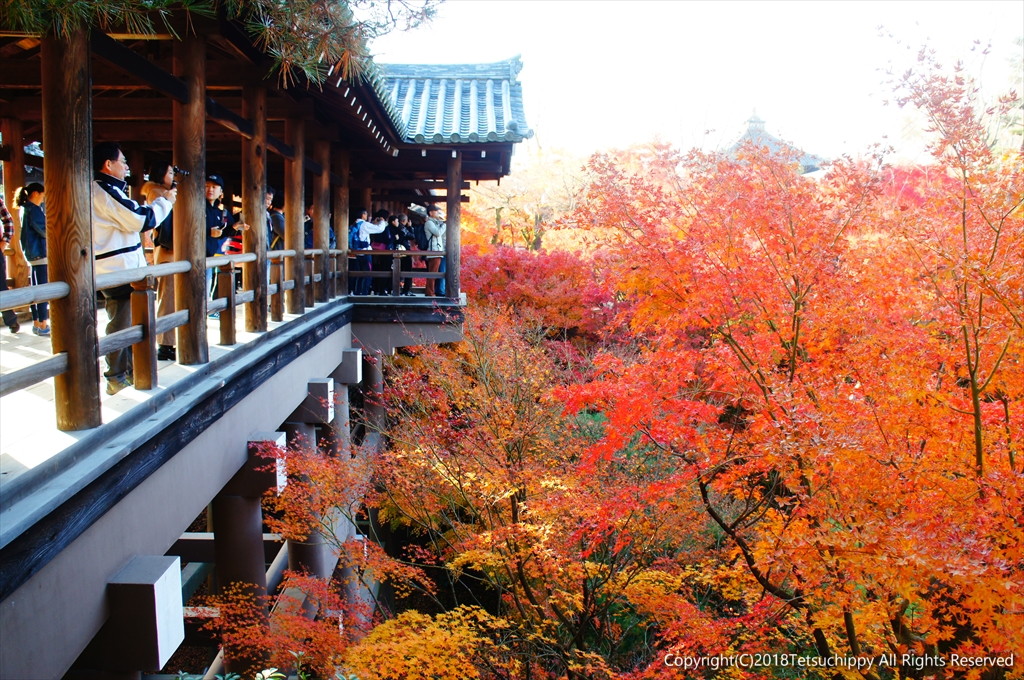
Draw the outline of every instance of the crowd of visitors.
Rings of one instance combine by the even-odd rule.
[[[141,202],[131,198],[128,182],[129,168],[124,152],[117,143],[106,142],[95,145],[93,156],[95,174],[92,193],[93,251],[97,275],[147,266],[146,244],[153,243],[151,263],[162,264],[175,261],[173,207],[177,197],[177,168],[168,160],[160,159],[148,166],[147,179],[139,191]],[[391,272],[396,258],[402,273],[400,289],[395,291],[393,276],[353,276],[350,290],[353,295],[414,295],[412,271],[445,272],[446,226],[438,206],[429,205],[424,219],[421,213],[376,211],[371,220],[367,209],[359,209],[349,231],[350,265],[351,272]],[[45,188],[33,181],[19,191],[15,202],[21,210],[20,246],[30,270],[31,285],[40,285],[48,282],[46,235]],[[205,253],[207,257],[243,252],[243,233],[252,227],[224,208],[224,179],[213,172],[205,177]],[[130,284],[100,291],[108,317],[107,335],[129,327],[131,322]],[[264,207],[268,251],[285,248],[285,218],[273,188],[268,186]],[[106,355],[107,394],[115,394],[133,382],[130,348]],[[174,277],[157,277],[157,315],[166,317],[175,311]],[[5,250],[15,237],[15,219],[0,196],[0,249]],[[50,335],[48,303],[30,304],[34,335]],[[158,335],[157,360],[176,360],[175,332],[171,330]],[[425,278],[424,293],[428,296],[445,295],[444,278]],[[306,209],[304,248],[314,248],[312,206]],[[13,334],[22,328],[13,310],[4,310],[3,322]],[[7,290],[7,257],[0,257],[0,290]],[[206,268],[206,287],[209,295],[214,295],[212,269]],[[329,245],[335,248],[334,230],[330,230]]]
[[[398,258],[400,271],[410,273],[420,266],[430,273],[445,273],[445,263],[446,225],[441,216],[439,207],[432,205],[427,208],[427,217],[425,222],[420,215],[415,221],[406,213],[391,214],[383,210],[375,212],[371,221],[367,219],[368,211],[364,209],[357,210],[358,217],[349,228],[349,251],[385,251],[380,254],[360,252],[350,256],[350,270],[356,272],[391,272],[394,260]],[[393,278],[389,276],[353,276],[352,295],[412,295],[413,277],[402,274],[400,291],[393,291]],[[445,295],[444,278],[425,278],[424,294],[428,296]],[[414,253],[432,251],[428,256]],[[411,251],[405,256],[402,251]]]

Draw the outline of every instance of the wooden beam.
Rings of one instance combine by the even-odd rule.
[[[365,179],[353,182],[353,186],[357,188],[386,189],[419,190],[434,190],[447,192],[450,188],[446,180],[432,180],[415,179],[405,180]],[[461,182],[459,189],[466,190],[470,189],[470,182]]]
[[[267,166],[266,129],[266,112],[267,92],[263,85],[252,85],[245,88],[243,100],[243,115],[253,122],[253,136],[242,143],[242,166],[243,188],[242,202],[244,219],[252,228],[243,235],[245,251],[256,253],[257,262],[246,264],[243,269],[243,290],[254,290],[254,301],[245,304],[245,327],[248,332],[265,332],[268,328],[267,232],[267,213],[265,206]]]
[[[183,93],[181,81],[177,75],[171,75],[174,66],[170,60],[148,60],[121,43],[100,32],[99,45],[93,44],[95,54],[104,59],[104,63],[96,65],[93,70],[92,87],[96,90],[105,90],[121,92],[156,90],[173,99],[178,99]],[[266,73],[264,69],[229,60],[209,62],[207,70],[207,90],[240,93],[246,82],[262,82]],[[11,90],[39,89],[41,80],[38,72],[32,66],[38,62],[32,59],[0,58],[0,70],[3,74],[3,87]],[[132,79],[125,79],[124,73],[131,75]],[[123,55],[125,62],[119,62]]]
[[[304,170],[305,162],[304,122],[300,117],[287,120],[286,134],[294,152],[294,158],[285,161],[285,249],[295,250],[296,255],[285,260],[285,279],[295,281],[294,288],[286,292],[286,308],[289,313],[302,314],[306,306],[304,281],[305,273],[303,221],[304,215]]]
[[[235,113],[212,98],[207,97],[206,106],[207,115],[209,119],[242,136],[246,139],[252,139],[254,134],[254,126],[252,121]]]
[[[443,196],[431,196],[393,191],[382,193],[373,193],[376,199],[381,201],[385,200],[415,203],[422,205],[430,203],[438,203],[445,202],[449,199]],[[469,195],[460,195],[460,202],[465,203],[471,202]]]
[[[43,119],[46,150],[45,171],[49,190],[47,194],[47,256],[51,280],[66,282],[70,288],[69,295],[51,303],[52,330],[51,342],[54,354],[67,353],[69,370],[55,377],[55,401],[58,429],[77,430],[94,428],[101,424],[99,385],[98,344],[92,239],[92,203],[90,62],[88,33],[84,30],[74,31],[66,40],[48,36],[42,41]]]
[[[267,137],[267,143],[268,149],[273,151],[286,160],[293,160],[295,152],[293,147],[278,138],[268,134]]]
[[[449,188],[446,210],[446,275],[445,280],[447,298],[458,301],[460,297],[460,270],[461,236],[460,232],[461,212],[461,201],[458,190],[462,183],[462,152],[452,152],[452,157],[448,159],[447,181]]]
[[[182,104],[187,103],[190,91],[184,82],[99,30],[92,30],[90,43],[93,53],[107,61],[116,68],[121,70],[157,91]]]
[[[206,212],[205,207],[206,148],[205,113],[205,74],[206,50],[204,37],[188,35],[174,45],[175,72],[181,76],[189,88],[188,104],[174,101],[172,126],[174,143],[173,157],[175,165],[189,170],[190,174],[179,182],[173,220],[175,260],[190,262],[190,272],[175,275],[175,309],[189,311],[189,323],[177,328],[177,358],[180,364],[202,364],[210,361],[207,340],[207,299],[205,265]]]
[[[94,97],[93,106],[93,121],[109,120],[122,121],[150,120],[165,121],[171,120],[171,103],[166,97],[138,96]],[[24,120],[41,120],[41,104],[38,97],[20,96],[5,102],[0,102],[0,117],[16,116]],[[212,117],[218,106],[231,112],[242,110],[245,98],[227,95],[214,98],[210,97],[207,105],[208,114]],[[268,101],[267,120],[282,121],[296,109],[293,103],[276,99]],[[215,102],[216,106],[211,106],[210,101]]]

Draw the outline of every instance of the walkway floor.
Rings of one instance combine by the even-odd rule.
[[[87,432],[60,432],[56,427],[53,379],[48,379],[31,387],[0,398],[0,481],[8,482],[22,472],[39,464],[72,444]],[[0,377],[51,356],[50,338],[35,336],[31,331],[32,321],[21,321],[21,331],[13,335],[5,326],[0,326]],[[159,361],[158,366],[158,385],[154,390],[144,391],[128,388],[112,396],[105,394],[105,381],[101,381],[100,391],[103,423],[107,423],[197,370],[199,366],[184,366],[171,361]],[[207,319],[211,361],[225,355],[260,335],[239,330],[237,336],[238,344],[231,346],[212,344],[219,336],[219,320]],[[98,311],[98,327],[101,337],[106,323],[105,311]],[[269,324],[271,330],[296,317],[286,314],[284,321]],[[101,358],[100,373],[105,368]]]

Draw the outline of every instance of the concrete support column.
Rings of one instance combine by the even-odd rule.
[[[333,447],[332,453],[345,459],[352,457],[352,439],[350,413],[350,404],[348,386],[354,384],[360,384],[362,377],[362,352],[358,349],[344,350],[343,360],[331,375],[336,385],[334,396],[334,419],[330,422],[331,434],[330,440]]]
[[[212,529],[214,533],[214,547],[217,589],[221,593],[231,583],[250,583],[258,594],[266,594],[266,566],[264,560],[261,497],[245,497],[220,493],[214,499],[212,505]]]
[[[364,354],[364,369],[365,373],[364,392],[366,399],[366,405],[365,409],[368,429],[374,433],[379,433],[385,425],[386,413],[385,408],[382,402],[384,383],[383,368],[384,352],[378,349]]]
[[[300,571],[319,576],[330,576],[325,574],[328,548],[321,533],[317,530],[301,542],[288,540],[288,569],[295,571]],[[288,448],[308,448],[317,446],[315,425],[310,423],[286,422],[283,427],[287,435]]]
[[[223,593],[230,584],[246,584],[255,597],[265,596],[268,590],[261,499],[267,489],[275,488],[280,492],[285,481],[281,464],[274,465],[274,452],[267,449],[285,446],[286,438],[283,432],[255,432],[247,440],[249,459],[214,499],[209,509],[209,521],[213,534],[216,590]],[[258,666],[266,660],[257,657],[237,659],[227,664],[230,671],[243,672],[252,667]]]
[[[268,449],[286,446],[286,437],[284,432],[256,432],[251,435],[247,443],[249,457],[246,463],[221,490],[212,502],[209,517],[211,529],[214,535],[214,559],[216,566],[217,589],[221,591],[230,583],[247,583],[253,586],[257,595],[265,594],[267,589],[261,499],[268,489],[276,488],[280,492],[285,481],[281,462],[275,465],[274,452]]]

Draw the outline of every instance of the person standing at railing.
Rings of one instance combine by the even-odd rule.
[[[161,160],[150,165],[148,174],[149,180],[140,189],[146,205],[152,205],[157,198],[165,198],[175,186],[173,165],[169,161]],[[174,261],[173,243],[173,210],[154,229],[154,259],[156,264],[170,263]],[[157,278],[157,316],[166,316],[175,312],[174,291],[174,276],[163,276]],[[170,330],[158,335],[157,359],[162,361],[167,360],[176,361],[176,347],[175,330]]]
[[[205,254],[207,258],[222,255],[222,246],[227,236],[228,226],[228,215],[221,202],[224,192],[224,182],[219,174],[211,174],[207,176],[205,185],[206,207],[206,227]],[[213,272],[212,268],[206,268],[205,273],[206,287],[208,298],[212,298],[214,292],[213,285]],[[216,312],[210,317],[217,317]]]
[[[93,231],[93,247],[95,259],[95,271],[97,275],[138,268],[146,266],[140,234],[163,222],[172,209],[178,189],[170,189],[166,196],[156,198],[151,205],[144,206],[129,198],[126,179],[129,171],[128,163],[119,145],[112,142],[103,142],[94,146],[93,157],[95,178],[92,193]],[[131,327],[130,285],[126,284],[102,291],[108,317],[106,335]],[[113,395],[132,384],[130,347],[106,354],[107,394]]]
[[[4,252],[13,238],[14,232],[14,219],[4,202],[4,198],[0,195],[0,291],[8,290],[7,281],[7,261]],[[21,329],[16,314],[13,310],[3,310],[2,315],[3,321],[13,335]]]
[[[22,188],[16,200],[17,204],[23,211],[22,219],[21,240],[23,251],[31,267],[30,282],[32,286],[46,284],[48,280],[45,210],[43,204],[45,197],[43,184],[33,182]],[[41,302],[30,305],[33,322],[32,333],[44,337],[50,335],[48,308],[48,302]]]
[[[268,214],[268,251],[273,250],[279,250],[284,248],[285,226],[285,218],[280,206],[275,204],[274,200],[276,194],[274,188],[268,185],[266,197],[266,207]]]
[[[428,208],[428,216],[424,227],[428,237],[428,250],[444,252],[446,245],[446,225],[440,218],[440,207],[431,204]],[[426,295],[429,297],[444,293],[443,286],[438,284],[438,279],[432,278],[426,278]],[[426,257],[428,272],[438,272],[442,270],[441,266],[444,258],[439,255]]]
[[[397,229],[398,221],[397,215],[389,215],[385,212],[379,216],[385,219],[386,226],[382,233],[371,235],[371,249],[376,250],[394,250],[394,233]],[[377,271],[391,271],[394,259],[392,255],[372,255],[372,270]],[[391,277],[385,278],[373,278],[372,283],[372,290],[375,295],[391,295],[392,283]]]
[[[369,250],[371,235],[384,231],[386,224],[382,218],[373,224],[367,220],[368,213],[366,209],[361,209],[356,212],[359,216],[354,224],[350,227],[349,250]],[[371,279],[367,277],[355,278],[355,285],[350,287],[353,295],[369,295],[371,286]],[[354,259],[352,271],[371,271],[371,255],[357,255]]]
[[[417,250],[414,233],[407,214],[400,212],[397,216],[397,226],[394,231],[395,250],[401,250],[408,251]],[[412,256],[400,256],[400,270],[403,272],[412,272]],[[402,278],[401,289],[401,295],[406,296],[412,295],[411,289],[412,285],[412,277]]]

